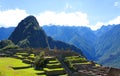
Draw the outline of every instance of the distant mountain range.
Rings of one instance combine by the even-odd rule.
[[[52,36],[47,38],[50,39],[52,42],[52,40],[55,41],[51,38],[55,38],[53,39],[63,41],[65,42],[76,46],[82,50],[82,51],[88,59],[97,61],[98,62],[105,65],[109,66],[118,67],[120,68],[120,65],[118,65],[120,62],[120,45],[119,47],[120,41],[120,25],[118,24],[119,25],[115,25],[103,26],[99,29],[95,31],[93,31],[89,28],[87,27],[83,27],[65,26],[53,25],[49,26],[48,24],[48,26],[46,25],[42,27],[44,31],[45,31],[48,36]],[[0,28],[0,33],[1,39],[7,39],[8,37],[14,29],[15,28]],[[1,30],[2,29],[2,31],[7,31],[9,30],[7,29],[11,29],[12,30],[6,33],[8,34],[3,34],[2,35]],[[52,46],[54,44],[51,44],[51,48]]]
[[[112,28],[110,25],[109,29],[104,32],[97,40],[95,44],[96,45],[97,45],[95,48],[96,54],[96,58],[97,56],[98,60],[96,60],[102,64],[109,66],[115,67],[119,67],[120,69],[120,64],[119,66],[120,62],[120,24],[116,26],[112,26]]]
[[[8,39],[8,38],[15,28],[16,27],[11,27],[7,28],[1,27],[0,30],[0,40]]]
[[[72,44],[80,48],[80,50],[81,48],[83,52],[87,57],[89,59],[93,59],[94,56],[92,55],[95,55],[94,45],[94,41],[96,41],[96,39],[97,39],[95,34],[94,33],[90,28],[84,27],[76,27],[72,26],[74,27],[64,26],[56,26],[52,25],[54,26],[43,26],[43,28],[49,37],[50,36],[54,38],[54,39],[64,41],[70,44]]]

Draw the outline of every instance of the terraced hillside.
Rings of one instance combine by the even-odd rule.
[[[65,57],[64,61],[66,64],[70,69],[73,73],[73,76],[106,76],[108,72],[108,68],[103,67],[100,65],[96,63],[88,61],[83,57],[77,56],[68,56],[70,57]]]
[[[26,52],[23,51],[26,49],[22,49],[18,51],[15,51],[9,55],[9,51],[7,51],[7,53],[4,51],[1,52],[0,63],[0,76],[25,76],[23,75],[30,76],[106,76],[109,68],[103,67],[98,64],[95,63],[91,61],[88,61],[85,57],[81,56],[78,54],[74,52],[69,50],[63,51],[59,50],[49,51],[46,49],[39,49],[39,51],[37,51],[38,49],[30,52],[26,50]],[[38,63],[40,63],[36,65],[36,61],[39,60]],[[36,68],[37,66],[37,70]]]

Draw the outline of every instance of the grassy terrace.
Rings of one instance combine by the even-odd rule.
[[[65,60],[72,62],[77,62],[75,61],[82,62],[86,62],[87,61],[86,58],[81,57],[77,56],[72,56],[68,57],[65,57]]]
[[[31,68],[31,63],[27,63],[26,61],[31,62],[29,61],[33,62],[35,60],[32,60],[36,57],[35,56],[34,54],[27,55],[29,54],[23,53],[17,53],[16,55],[15,53],[15,58],[7,57],[0,57],[0,68],[1,66],[0,71],[0,76],[26,76],[24,75],[29,76],[45,76],[49,75],[53,76],[51,75],[64,76],[68,76],[68,74],[66,74],[66,72],[64,68],[62,68],[62,66],[60,62],[55,58],[57,57],[49,57],[47,58],[46,56],[46,58],[48,62],[46,65],[46,67],[45,67],[41,70],[35,70],[32,66]]]
[[[80,63],[74,63],[74,65],[85,65],[83,64],[87,65],[92,63],[90,62],[84,62]]]
[[[0,76],[37,76],[37,73],[42,74],[39,76],[47,76],[43,73],[45,72],[42,70],[36,71],[38,70],[34,70],[34,68],[28,68],[20,69],[16,69],[16,70],[11,67],[28,67],[31,65],[23,63],[22,60],[13,58],[3,57],[4,58],[0,58]]]
[[[35,55],[33,54],[31,54],[27,57],[33,59],[35,58]]]
[[[58,66],[62,64],[59,63],[56,63],[52,64],[47,64],[47,66],[53,66],[58,65]]]
[[[64,68],[56,68],[54,69],[44,68],[45,71],[57,71],[64,70]]]
[[[67,62],[76,63],[83,63],[87,62],[86,58],[77,56],[68,56],[70,57],[65,57],[65,61]]]
[[[77,70],[76,69],[75,65],[90,65],[91,63],[92,62],[88,62],[86,59],[86,58],[78,56],[67,56],[69,57],[65,57],[64,61],[66,62],[69,68],[73,71]]]
[[[38,67],[42,70],[35,70],[33,66],[31,66],[31,64],[33,65],[36,58],[35,54],[31,53],[18,52],[14,54],[13,57],[15,58],[9,57],[0,57],[0,76],[50,76],[48,75],[53,76],[53,75],[56,76],[68,76],[68,74],[66,74],[66,72],[64,68],[63,68],[61,64],[56,57],[52,56],[44,56],[44,58],[46,61],[46,63],[39,66],[45,66],[40,68],[41,67]]]
[[[27,53],[15,53],[18,55],[23,55],[27,56],[29,54]]]
[[[62,66],[60,62],[54,57],[49,58],[51,57],[46,57],[48,61],[47,65],[46,63],[46,68],[43,68],[43,69],[47,75],[53,76],[51,75],[60,76],[68,76],[68,74],[66,74],[66,72],[64,68],[62,68]]]
[[[56,60],[49,60],[49,63],[58,63],[60,61]]]
[[[62,68],[51,68],[53,69],[49,68],[43,68],[43,69],[46,73],[48,76],[50,75],[51,76],[53,75],[54,76],[54,75],[57,76],[61,75],[66,76],[68,76],[66,73],[65,69],[61,67]]]

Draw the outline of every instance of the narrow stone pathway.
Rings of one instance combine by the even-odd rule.
[[[73,76],[73,74],[69,68],[67,66],[62,59],[63,58],[58,57],[57,58],[60,62],[62,65],[62,66],[66,71],[69,76]]]

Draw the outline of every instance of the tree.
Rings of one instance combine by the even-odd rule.
[[[12,41],[10,40],[4,40],[0,41],[0,48],[3,48],[9,45],[13,45]]]
[[[13,49],[20,48],[18,46],[14,44],[11,40],[4,40],[0,41],[0,49],[6,50],[7,49]]]
[[[34,64],[35,69],[39,69],[43,67],[45,64],[45,58],[44,60],[45,52],[44,51],[40,52],[41,53],[37,56],[36,56]]]

